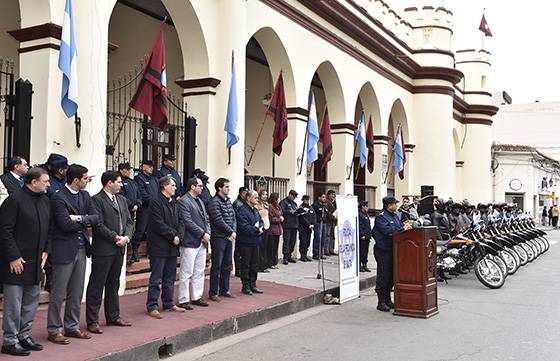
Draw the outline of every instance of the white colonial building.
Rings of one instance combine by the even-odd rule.
[[[544,154],[532,146],[495,143],[492,148],[494,202],[501,203],[515,203],[526,212],[530,212],[538,219],[544,206],[548,208],[553,204],[558,204],[558,197],[560,193],[560,162]]]
[[[491,149],[491,124],[497,108],[490,103],[491,56],[487,51],[471,49],[452,51],[453,14],[444,8],[409,8],[399,14],[380,0],[106,0],[73,1],[77,42],[81,129],[81,147],[76,146],[74,120],[65,117],[60,106],[61,74],[57,64],[65,0],[5,0],[0,3],[0,57],[2,61],[2,106],[6,111],[0,125],[3,159],[15,153],[27,155],[32,163],[42,163],[51,151],[67,155],[71,162],[82,163],[97,175],[125,160],[137,167],[142,157],[160,160],[163,153],[171,151],[178,155],[179,169],[187,177],[193,168],[204,168],[213,180],[224,175],[237,186],[247,182],[253,187],[267,186],[282,193],[293,187],[302,194],[328,187],[369,198],[378,209],[385,194],[419,194],[421,185],[433,185],[435,194],[486,202],[492,198]],[[168,16],[165,30],[168,88],[171,95],[171,131],[165,135],[152,127],[135,111],[125,120],[126,108],[137,82],[143,56],[149,51],[163,17]],[[305,168],[300,174],[298,166],[306,131],[310,90],[316,95],[319,123],[327,103],[332,126],[334,155],[325,173]],[[272,121],[268,119],[250,165],[246,165],[265,111],[265,103],[281,70],[284,76],[290,130],[281,157],[272,157]],[[361,112],[373,119],[375,138],[375,173],[348,174],[349,165],[355,160],[354,133]],[[232,51],[235,55],[238,85],[240,141],[232,150],[232,162],[228,165],[224,127],[230,79]],[[407,153],[405,179],[385,175],[397,126],[402,126]],[[24,104],[11,88],[10,80],[27,79],[33,88],[30,123]],[[105,155],[121,122],[125,122],[123,133],[110,154]]]

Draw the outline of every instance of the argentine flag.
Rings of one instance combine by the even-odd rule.
[[[233,54],[232,57],[232,73],[229,96],[228,97],[227,113],[224,130],[226,131],[227,135],[226,146],[228,149],[230,148],[239,141],[239,137],[237,128],[238,120],[238,107],[237,94],[236,77],[235,64],[233,60]]]
[[[78,105],[78,88],[77,65],[77,50],[75,42],[73,14],[71,0],[66,0],[65,10],[63,23],[58,66],[63,73],[62,86],[62,94],[61,105],[67,117],[72,117],[77,113]]]
[[[405,152],[401,127],[399,126],[397,133],[395,137],[395,142],[393,147],[394,155],[395,156],[393,165],[394,167],[394,174],[398,174],[401,181],[404,177],[404,166],[406,161],[406,157]]]
[[[367,147],[366,140],[365,123],[365,119],[363,111],[361,114],[360,122],[358,126],[357,132],[355,136],[359,143],[360,159],[360,168],[361,168],[365,167],[367,160]]]
[[[318,152],[317,145],[319,141],[320,136],[319,134],[316,107],[314,95],[315,94],[311,93],[312,96],[311,101],[308,118],[308,132],[307,155],[307,162],[311,163],[315,162],[318,158]]]

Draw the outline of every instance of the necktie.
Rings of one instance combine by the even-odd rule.
[[[17,177],[19,178],[17,179],[20,186],[21,188],[24,184],[24,182],[22,178],[21,177]]]
[[[117,202],[116,197],[115,195],[112,195],[112,201],[117,209],[119,214],[119,235],[122,235],[123,233],[123,227],[122,220],[120,212],[120,209]]]

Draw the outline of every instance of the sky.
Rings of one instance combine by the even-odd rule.
[[[403,14],[403,9],[410,6],[420,7],[430,5],[435,7],[443,6],[454,13],[454,25],[453,46],[454,50],[470,48],[481,49],[481,33],[478,29],[484,8],[486,19],[493,34],[492,38],[485,38],[484,48],[492,53],[492,77],[490,85],[491,91],[506,91],[512,98],[514,103],[531,103],[535,101],[560,101],[558,86],[560,82],[560,72],[556,69],[560,59],[560,51],[558,35],[560,35],[560,2],[555,0],[533,0],[529,1],[511,0],[383,0],[399,14]]]

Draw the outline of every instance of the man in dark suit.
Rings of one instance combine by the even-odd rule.
[[[149,315],[160,320],[162,316],[158,309],[158,301],[160,293],[164,310],[178,312],[185,312],[185,309],[174,305],[174,284],[176,279],[177,261],[181,239],[181,228],[175,195],[176,187],[174,179],[168,176],[164,176],[158,180],[159,193],[150,203],[150,209],[148,229],[148,250],[151,271],[146,305]]]
[[[180,197],[184,194],[185,190],[183,188],[181,176],[180,176],[175,167],[176,165],[176,159],[175,155],[171,154],[164,154],[163,157],[163,164],[155,176],[159,179],[165,176],[171,176],[175,180],[177,188],[175,194],[176,197]]]
[[[105,291],[104,306],[105,317],[107,325],[122,326],[131,326],[131,324],[123,320],[120,316],[118,291],[120,284],[120,278],[126,246],[132,236],[133,230],[133,223],[128,208],[126,198],[118,194],[122,186],[121,175],[115,171],[108,171],[102,174],[101,181],[103,188],[99,193],[92,197],[93,202],[100,217],[100,222],[93,228],[92,253],[92,268],[86,294],[86,319],[88,331],[94,333],[101,334],[103,330],[99,328],[98,316],[104,290]]]
[[[292,256],[295,247],[298,228],[299,227],[298,218],[296,212],[298,207],[295,200],[299,194],[294,190],[290,190],[288,196],[280,202],[284,218],[283,227],[283,264],[286,265],[289,263],[296,263],[296,260]]]
[[[30,335],[32,326],[39,303],[41,271],[47,257],[47,244],[50,209],[49,199],[46,195],[46,190],[49,184],[49,178],[46,171],[36,167],[27,172],[24,178],[25,185],[22,190],[9,196],[0,209],[0,273],[4,288],[3,313],[3,344],[0,352],[17,356],[27,356],[32,351],[39,351],[43,349],[42,345],[34,342]]]
[[[369,216],[368,209],[368,201],[359,201],[359,242],[360,264],[360,272],[372,272],[367,266],[370,241],[372,237],[372,228]]]
[[[193,309],[192,305],[196,305],[207,308],[208,304],[202,297],[204,286],[204,272],[206,261],[206,253],[211,232],[209,218],[203,202],[199,197],[202,192],[204,186],[201,179],[193,177],[187,180],[186,186],[189,191],[178,201],[179,219],[183,226],[182,241],[180,247],[180,255],[181,259],[180,266],[179,293],[179,307],[189,310]],[[192,287],[192,294],[189,293]]]
[[[132,254],[130,258],[127,262],[129,265],[139,261],[138,249],[142,241],[146,239],[146,232],[149,221],[149,209],[151,201],[159,197],[158,182],[157,178],[153,176],[154,164],[152,160],[143,160],[141,165],[142,169],[134,179],[134,180],[138,186],[138,190],[142,204],[142,205],[137,212],[135,230],[131,243],[132,247]]]
[[[29,168],[27,161],[23,158],[19,156],[14,156],[9,160],[7,169],[8,171],[0,177],[0,179],[6,188],[10,196],[12,194],[23,187],[24,182],[23,177],[27,172]]]
[[[68,337],[84,339],[92,338],[89,333],[81,331],[79,327],[81,298],[83,293],[86,264],[86,254],[91,246],[89,242],[87,228],[89,226],[96,226],[99,221],[99,217],[88,192],[84,190],[91,179],[88,173],[88,169],[80,165],[74,164],[67,169],[67,184],[51,197],[51,219],[49,256],[52,266],[52,286],[49,303],[47,324],[48,336],[49,341],[58,344],[70,344]],[[66,294],[64,324],[61,319],[60,312]]]

